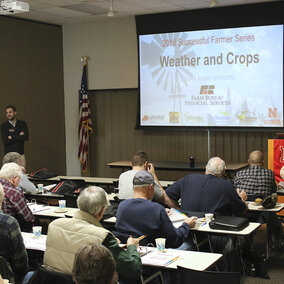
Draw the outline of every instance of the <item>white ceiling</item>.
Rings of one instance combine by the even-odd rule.
[[[42,22],[62,25],[72,23],[78,23],[97,20],[101,19],[105,19],[110,7],[110,0],[18,0],[20,1],[29,3],[30,11],[26,13],[16,14],[11,17],[15,17]],[[114,9],[116,17],[123,17],[132,15],[136,15],[156,13],[186,10],[205,8],[209,7],[210,0],[114,0]],[[228,6],[242,4],[251,4],[261,2],[272,2],[276,0],[217,0],[221,4],[218,6]]]

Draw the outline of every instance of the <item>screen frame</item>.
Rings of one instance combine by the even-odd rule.
[[[220,131],[224,130],[235,131],[283,131],[283,127],[267,126],[268,127],[258,126],[180,126],[176,125],[166,126],[141,125],[141,112],[140,65],[140,49],[139,36],[143,35],[169,33],[178,32],[205,31],[233,28],[239,28],[278,25],[283,25],[283,39],[284,37],[284,22],[283,17],[279,11],[284,8],[284,2],[270,2],[268,3],[263,3],[243,5],[228,7],[222,7],[214,9],[204,9],[167,13],[156,14],[136,16],[137,41],[138,53],[138,99],[137,110],[136,129],[150,130],[173,130],[177,129],[184,130],[209,130]],[[283,54],[282,72],[283,76],[282,85],[283,93],[284,91],[284,56]],[[210,20],[198,23],[194,20],[205,18]],[[282,119],[284,124],[284,93],[283,96],[283,115]],[[251,17],[251,13],[257,14],[257,17]],[[225,17],[227,21],[219,21]],[[187,20],[192,18],[192,23]],[[244,16],[239,17],[240,13]],[[176,23],[171,26],[170,23]]]

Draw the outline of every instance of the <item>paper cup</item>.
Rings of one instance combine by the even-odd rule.
[[[43,184],[38,184],[37,187],[38,185],[38,190],[39,192],[43,192]]]
[[[166,239],[164,238],[157,238],[156,240],[155,238],[156,246],[159,252],[165,252],[165,245]]]
[[[38,239],[39,238],[40,238],[42,230],[42,227],[40,226],[34,226],[33,229],[34,238]]]
[[[59,205],[60,210],[61,209],[65,209],[66,207],[66,200],[60,200],[58,201]]]
[[[208,223],[212,221],[214,217],[214,214],[212,213],[207,213],[206,215],[205,213],[206,222]]]

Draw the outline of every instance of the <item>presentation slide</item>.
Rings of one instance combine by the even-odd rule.
[[[140,95],[140,126],[192,126],[215,127],[283,127],[283,25],[221,29],[201,31],[143,35],[139,35]]]

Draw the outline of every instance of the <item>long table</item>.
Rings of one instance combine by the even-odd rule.
[[[275,213],[279,212],[284,209],[284,203],[277,203],[275,207],[273,208],[268,209],[263,207],[262,205],[255,205],[255,202],[247,202],[248,206],[248,210],[258,212],[271,212]],[[270,241],[270,237],[267,231],[266,237],[267,235],[266,246],[266,256],[268,260],[270,253],[270,249],[269,245]]]
[[[64,199],[64,195],[54,193],[50,192],[46,193],[24,193],[26,198],[31,200],[34,199],[36,200],[55,199],[55,200]],[[118,196],[117,195],[116,193],[109,193],[111,194],[107,194],[109,200],[112,201],[116,199],[114,198]]]
[[[46,179],[41,179],[29,176],[30,175],[27,175],[28,179],[34,182],[60,182],[63,180],[82,180],[91,185],[101,185],[110,186],[115,184],[118,180],[118,178],[113,178],[93,177],[89,177],[69,176],[58,176]]]
[[[191,269],[200,270],[205,270],[213,264],[222,257],[222,254],[191,251],[176,250],[174,249],[165,249],[169,253],[178,253],[179,257],[176,261],[166,266],[171,269],[177,269],[177,265]],[[46,250],[46,235],[41,235],[40,239],[35,239],[33,233],[28,233],[22,232],[22,234],[26,248],[27,249],[37,250],[44,251]],[[154,248],[148,248],[151,250],[157,250]],[[143,255],[142,257],[142,265],[143,263]]]
[[[250,222],[248,226],[242,230],[238,231],[222,230],[214,229],[210,228],[204,221],[203,225],[204,223],[203,227],[200,223],[197,223],[195,227],[189,229],[192,231],[195,231],[208,233],[213,234],[233,235],[242,236],[246,236],[250,234],[254,231],[259,227],[260,227],[261,223]],[[116,222],[116,217],[114,216],[104,220],[104,222],[109,223],[115,224]],[[180,223],[181,226],[182,222],[182,220]]]
[[[64,211],[62,212],[61,213],[58,206],[52,206],[39,204],[33,203],[28,203],[28,205],[32,212],[34,216],[37,216],[41,218],[53,219],[65,217],[73,217],[74,213],[78,211],[80,209],[76,208],[66,207]],[[112,193],[113,194],[108,194],[108,197],[110,201],[115,199],[116,194]]]
[[[41,183],[49,183],[53,182],[57,183],[62,181],[63,180],[84,180],[87,184],[101,186],[105,186],[109,187],[112,186],[116,187],[118,182],[118,178],[113,178],[93,177],[88,177],[68,176],[58,176],[46,179],[40,179],[32,177],[28,176],[27,174],[28,179],[34,182]],[[165,188],[174,183],[176,181],[160,181],[160,184]]]
[[[76,211],[77,212],[79,210],[78,208],[74,208],[66,207],[64,211],[60,211],[58,206],[54,206],[38,205],[35,207],[31,207],[34,205],[29,205],[30,208],[34,216],[37,216],[41,218],[55,219],[59,218],[72,217]]]
[[[270,209],[265,208],[261,205],[256,205],[255,202],[247,202],[248,206],[248,210],[252,211],[267,212],[278,212],[282,210],[283,208],[284,210],[284,203],[277,203],[274,208],[270,208]]]
[[[153,161],[153,164],[156,170],[161,170],[182,171],[189,171],[200,172],[204,172],[207,163],[195,163],[195,167],[190,167],[190,166],[189,162],[182,162],[160,161]],[[132,168],[131,163],[132,162],[128,161],[125,160],[123,161],[112,162],[105,164],[111,168],[119,168],[123,171],[127,170]],[[229,174],[229,175],[238,171],[248,166],[248,163],[230,163],[226,164],[226,170]]]

